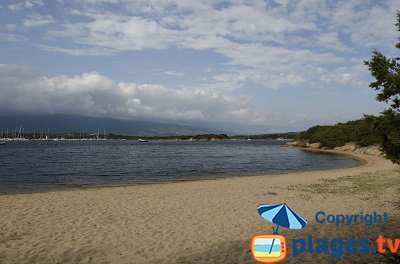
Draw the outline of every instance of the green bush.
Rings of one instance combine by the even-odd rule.
[[[381,132],[382,142],[382,148],[386,155],[386,157],[393,161],[395,163],[400,163],[400,114],[395,112],[391,110],[386,110],[388,111],[383,112],[381,118],[380,116],[380,121],[377,125],[377,129]]]

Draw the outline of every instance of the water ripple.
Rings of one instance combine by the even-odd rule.
[[[315,154],[291,148],[282,148],[282,142],[276,141],[243,141],[221,142],[154,142],[144,143],[125,141],[83,141],[79,142],[58,142],[56,146],[51,142],[44,142],[41,146],[34,142],[9,142],[5,145],[0,147],[0,193],[39,191],[69,187],[108,185],[117,185],[191,179],[198,179],[245,175],[255,175],[302,170],[309,170],[344,167],[357,165],[357,161],[343,156]]]

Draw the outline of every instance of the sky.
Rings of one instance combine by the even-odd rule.
[[[332,124],[360,118],[365,114],[377,114],[388,106],[375,100],[377,92],[368,87],[372,79],[363,61],[371,58],[372,51],[379,50],[390,57],[399,56],[395,48],[399,35],[395,28],[396,13],[400,8],[400,1],[350,0],[310,0],[224,1],[156,0],[152,1],[126,0],[86,0],[52,1],[40,0],[12,1],[4,0],[0,2],[0,112],[4,115],[27,114],[72,114],[129,119],[152,120],[211,127],[239,133],[262,133],[300,131],[317,124]]]

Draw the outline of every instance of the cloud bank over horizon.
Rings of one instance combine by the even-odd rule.
[[[0,69],[0,110],[4,113],[32,113],[43,114],[62,113],[123,118],[164,119],[169,121],[228,125],[239,130],[256,132],[280,130],[300,130],[319,123],[332,123],[361,117],[363,113],[375,114],[382,110],[382,105],[374,101],[375,93],[368,88],[369,72],[363,63],[375,48],[395,57],[396,52],[393,46],[397,39],[395,15],[400,6],[399,1],[307,1],[268,0],[264,1],[187,1],[91,0],[63,2],[34,0],[18,1],[6,0],[0,4],[0,43],[2,59]]]
[[[259,120],[250,109],[249,100],[245,97],[231,97],[220,95],[212,91],[196,90],[183,88],[179,89],[169,89],[162,85],[146,84],[139,85],[134,83],[117,82],[96,72],[90,72],[70,77],[66,75],[61,75],[50,77],[41,74],[31,69],[15,65],[8,65],[2,64],[0,70],[0,111],[4,113],[37,114],[71,114],[120,118],[126,119],[133,118],[166,119],[172,121],[199,121],[215,123],[233,119],[239,122],[245,122],[252,119],[252,124],[261,124],[264,120]]]

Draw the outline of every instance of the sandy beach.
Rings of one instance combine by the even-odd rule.
[[[302,230],[280,229],[280,234],[285,236],[290,247],[292,238],[306,237],[310,232],[315,237],[333,238],[338,237],[343,239],[365,237],[375,240],[380,233],[390,238],[400,238],[400,167],[381,157],[351,154],[364,162],[360,166],[351,168],[260,176],[131,186],[74,190],[0,196],[0,263],[254,263],[250,251],[250,240],[255,233],[270,233],[273,225],[259,216],[257,206],[262,203],[286,203],[308,220],[308,225]],[[388,213],[390,222],[367,227],[362,224],[339,227],[332,224],[318,224],[315,220],[315,213],[322,210],[327,213],[355,214],[371,212]],[[295,258],[289,249],[287,262],[308,263],[348,263],[352,261],[359,263],[372,263],[388,260],[380,254],[346,254],[339,260],[333,259],[327,254],[302,254]]]

